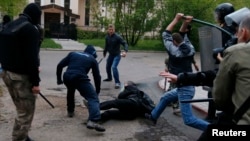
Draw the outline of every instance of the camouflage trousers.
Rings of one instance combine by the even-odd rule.
[[[12,141],[24,141],[26,140],[28,136],[28,132],[31,126],[35,110],[35,105],[36,97],[32,92],[32,86],[29,80],[27,75],[23,75],[15,73],[8,71],[4,71],[3,74],[3,80],[8,89],[10,95],[16,107],[17,115],[15,119],[15,121],[12,133]]]

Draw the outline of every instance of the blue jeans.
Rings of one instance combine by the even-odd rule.
[[[109,55],[107,59],[106,70],[108,79],[112,79],[111,70],[112,68],[113,75],[115,82],[116,83],[120,83],[119,77],[119,73],[118,68],[117,68],[121,58],[120,54],[118,55]]]
[[[80,78],[80,76],[79,76],[65,72],[63,77],[64,81],[65,86],[66,84],[67,90],[67,108],[68,112],[74,112],[75,106],[75,100],[74,102],[75,94],[75,90],[78,90],[81,96],[83,96],[88,102],[88,107],[89,117],[88,119],[92,121],[97,121],[101,119],[100,108],[99,100],[98,95],[95,90],[93,86],[90,82]]]
[[[188,100],[192,99],[195,93],[195,89],[194,86],[184,86],[186,87],[182,87],[173,89],[172,90],[165,93],[164,94],[161,98],[159,102],[156,106],[151,113],[153,119],[157,120],[160,116],[161,114],[170,103],[175,101],[179,99],[179,103],[182,116],[183,120],[185,124],[194,128],[204,131],[207,127],[209,123],[204,120],[198,118],[194,116],[192,112],[192,108],[190,103],[181,103],[180,101],[184,100]]]

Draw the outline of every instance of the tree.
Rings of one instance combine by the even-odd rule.
[[[174,17],[176,13],[183,13],[186,15],[191,15],[196,19],[197,19],[214,24],[217,24],[213,15],[215,9],[218,4],[225,3],[225,1],[223,0],[215,0],[217,1],[211,0],[206,0],[188,1],[174,0],[176,1],[170,0],[157,0],[160,4],[162,11],[163,22],[161,30],[161,33],[171,21]],[[199,27],[204,26],[203,24],[192,22],[192,33],[190,38],[192,42],[196,48],[196,50],[199,50],[198,30]],[[243,7],[247,7],[250,5],[247,0],[237,0],[239,1],[231,0],[226,1],[234,5],[235,10],[237,10]],[[178,30],[178,28],[175,29]]]
[[[154,0],[146,0],[148,1],[142,0],[106,0],[106,6],[109,7],[109,11],[113,13],[114,17],[113,19],[114,19],[113,23],[115,24],[116,30],[118,32],[122,35],[130,46],[135,46],[138,41],[143,34],[147,31],[151,31],[153,27],[154,27],[159,24],[159,20],[156,20],[158,17],[154,11],[155,5],[155,4]]]
[[[225,2],[222,0],[198,0],[194,1],[186,0],[188,1],[180,0],[118,0],[102,0],[102,5],[105,5],[107,7],[108,15],[102,16],[100,11],[98,11],[99,7],[94,10],[96,11],[92,13],[96,20],[96,25],[101,25],[103,27],[109,23],[114,23],[116,27],[116,31],[120,33],[126,40],[130,46],[134,46],[143,35],[147,32],[157,31],[159,36],[162,32],[171,21],[174,17],[176,13],[183,13],[186,15],[192,15],[196,19],[197,19],[214,24],[216,24],[213,14],[215,7],[219,4]],[[199,45],[198,36],[198,28],[205,25],[199,23],[193,22],[192,24],[193,30],[190,38],[197,50]],[[232,3],[236,10],[249,5],[247,2],[249,0],[238,0],[237,2],[233,0],[229,0],[226,2]],[[96,5],[101,5],[100,3]]]
[[[213,0],[209,0],[189,1],[182,1],[164,0],[160,0],[160,4],[162,11],[162,17],[163,23],[161,29],[161,33],[164,29],[165,31],[166,26],[172,21],[176,14],[177,13],[184,13],[184,15],[190,15],[194,17],[195,19],[199,19],[203,21],[210,22],[214,23],[213,10],[213,6],[211,6],[214,2]],[[198,42],[198,32],[197,28],[204,25],[198,24],[197,24],[193,22],[192,25],[192,33],[190,38],[192,42],[196,48],[197,49],[199,45]],[[176,32],[180,29],[175,27],[174,32]],[[180,22],[178,25],[181,24]]]
[[[9,16],[13,18],[13,17],[18,15],[18,14],[22,12],[23,9],[27,3],[27,0],[1,0],[0,5],[0,11],[4,13],[9,15]]]

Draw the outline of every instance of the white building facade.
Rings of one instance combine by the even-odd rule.
[[[91,0],[29,0],[29,4],[34,2],[41,6],[42,11],[41,22],[42,27],[47,28],[49,28],[49,25],[53,23],[62,23],[69,24],[73,23],[77,25],[77,27],[83,28],[89,28],[93,26],[91,22],[90,4],[93,3]]]

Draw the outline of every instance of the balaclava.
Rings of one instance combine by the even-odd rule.
[[[41,16],[41,12],[42,13],[40,8],[37,4],[33,3],[31,3],[27,5],[24,10],[23,13],[24,14],[30,17],[31,21],[32,24],[36,25],[40,23]]]

